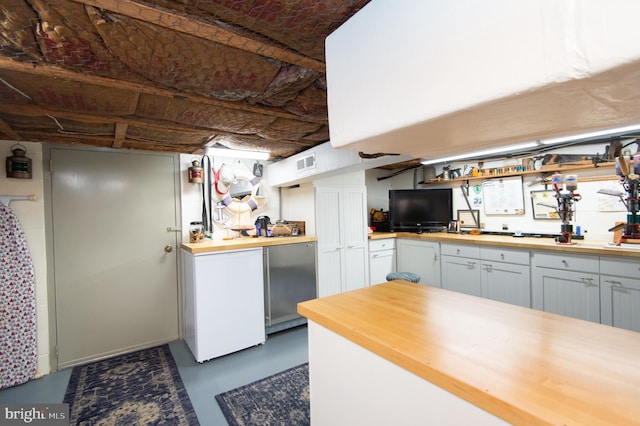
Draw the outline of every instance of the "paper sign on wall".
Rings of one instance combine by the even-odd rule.
[[[482,190],[484,197],[484,210],[486,215],[520,215],[524,214],[524,201],[522,183],[522,176],[511,177],[490,179],[482,181]]]

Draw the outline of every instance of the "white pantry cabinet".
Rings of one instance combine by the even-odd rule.
[[[316,231],[318,242],[318,296],[322,297],[364,287],[369,284],[367,209],[366,198],[366,186],[316,186],[315,191]]]
[[[396,271],[396,240],[392,238],[387,239],[369,241],[369,265],[370,285],[380,284],[381,283],[386,282],[386,276],[390,273]]]
[[[599,323],[600,319],[600,295],[599,258],[595,256],[569,254],[553,252],[534,252],[533,257],[532,307],[535,309]]]
[[[640,332],[640,277],[640,262],[633,259],[627,259],[600,257],[600,284],[601,306],[601,323]]]
[[[440,243],[431,241],[421,241],[409,239],[397,239],[396,258],[396,267],[398,272],[411,272],[420,275],[420,283],[435,287],[441,287]]]
[[[201,254],[194,255],[182,249],[181,254],[184,291],[184,309],[183,313],[185,334],[185,340],[197,362],[202,362],[265,342],[264,298],[263,275],[263,248],[252,249]]]

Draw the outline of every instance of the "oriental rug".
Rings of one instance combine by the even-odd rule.
[[[70,425],[200,425],[168,346],[164,345],[123,355],[73,368],[63,402],[69,404]]]
[[[298,426],[310,424],[309,378],[308,362],[241,387],[216,395],[215,398],[230,426],[271,426],[275,425]]]

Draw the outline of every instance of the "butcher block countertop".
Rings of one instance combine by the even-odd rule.
[[[516,424],[594,425],[640,425],[640,333],[543,312],[436,288],[400,281],[386,283],[300,303],[297,311],[307,318],[438,386],[507,421]]]
[[[200,243],[182,243],[181,248],[192,254],[196,254],[253,248],[265,247],[285,244],[289,244],[311,242],[317,241],[317,237],[313,236],[297,236],[293,237],[252,237],[236,238],[228,240],[206,240]]]
[[[575,253],[611,256],[633,257],[640,258],[640,244],[624,244],[620,246],[611,245],[609,241],[574,240],[575,244],[569,245],[557,244],[553,238],[531,237],[521,237],[517,238],[510,235],[497,235],[485,234],[475,235],[440,232],[436,233],[424,233],[420,234],[404,232],[387,233],[381,232],[369,233],[369,239],[373,240],[389,238],[398,238],[440,242],[508,247],[524,249],[551,250],[566,253]]]

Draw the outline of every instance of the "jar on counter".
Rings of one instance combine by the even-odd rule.
[[[191,222],[190,224],[189,233],[190,239],[190,243],[198,243],[203,241],[204,239],[204,230],[202,222]]]

